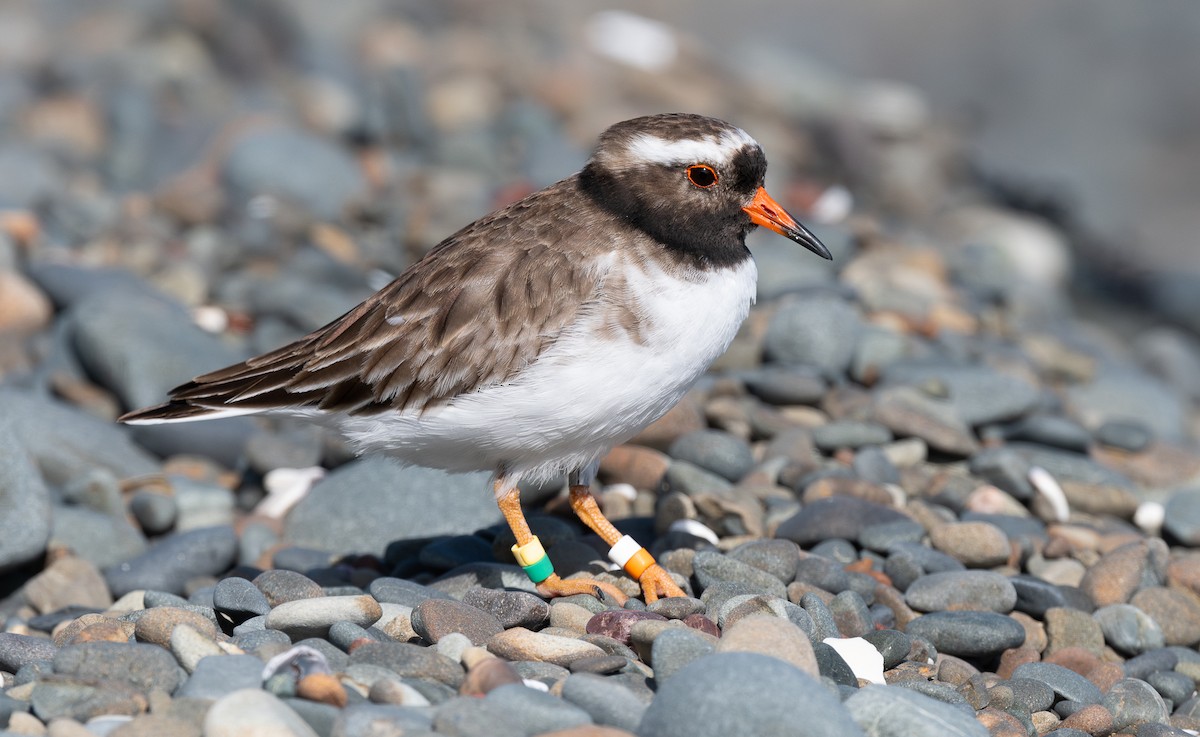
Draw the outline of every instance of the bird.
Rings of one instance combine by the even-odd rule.
[[[624,120],[604,129],[581,171],[471,223],[439,243],[382,289],[330,323],[276,350],[198,377],[170,391],[166,402],[119,417],[128,424],[174,423],[263,413],[304,417],[340,431],[357,453],[382,453],[402,462],[455,472],[490,471],[496,501],[515,538],[512,554],[544,597],[606,593],[622,604],[627,597],[613,584],[582,576],[560,578],[522,512],[517,483],[567,477],[571,510],[610,547],[609,558],[638,582],[646,603],[685,592],[645,548],[610,524],[590,491],[601,457],[668,412],[730,344],[755,300],[757,268],[744,240],[760,225],[829,260],[829,249],[770,196],[764,186],[767,163],[763,148],[745,131],[723,120],[690,113],[665,113]]]

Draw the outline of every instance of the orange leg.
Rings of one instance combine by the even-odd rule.
[[[628,599],[621,591],[611,584],[592,579],[577,579],[563,580],[556,573],[552,573],[536,585],[539,593],[548,597],[587,594],[601,598],[601,592],[605,592],[621,605]],[[501,475],[495,482],[495,491],[498,505],[507,522],[514,534],[518,547],[525,546],[535,542],[535,538],[531,531],[521,508],[518,489]]]
[[[588,486],[577,483],[579,479],[576,474],[571,474],[570,503],[572,509],[585,525],[601,537],[610,548],[617,545],[623,536],[602,513]],[[651,603],[661,597],[681,597],[686,595],[674,581],[668,572],[650,558],[648,553],[641,552],[651,563],[637,578],[642,588],[646,603]]]

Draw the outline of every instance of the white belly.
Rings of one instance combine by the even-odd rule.
[[[587,318],[565,332],[550,350],[512,381],[457,398],[449,404],[424,413],[386,413],[378,416],[342,418],[340,428],[362,451],[382,451],[409,463],[454,471],[500,470],[517,477],[548,478],[596,462],[609,448],[629,438],[670,409],[705,370],[728,347],[753,303],[757,271],[752,259],[738,266],[687,280],[623,265],[630,288],[644,295],[639,312],[644,318],[640,343],[618,332],[615,337],[598,337],[595,327],[600,315]]]

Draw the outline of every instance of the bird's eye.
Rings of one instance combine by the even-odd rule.
[[[690,183],[697,187],[705,189],[715,186],[718,182],[718,176],[716,170],[711,166],[704,164],[698,164],[687,167],[686,171],[686,175]]]

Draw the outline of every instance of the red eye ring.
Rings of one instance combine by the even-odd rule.
[[[695,164],[686,168],[686,177],[691,184],[702,189],[707,189],[716,185],[719,180],[718,174],[714,168],[706,164]]]

